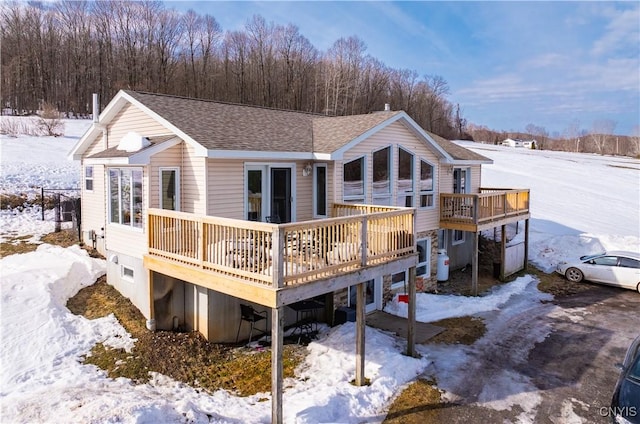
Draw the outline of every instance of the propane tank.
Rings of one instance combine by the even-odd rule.
[[[447,281],[449,276],[449,258],[445,249],[438,250],[437,273],[437,281]]]

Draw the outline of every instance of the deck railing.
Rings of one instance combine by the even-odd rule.
[[[440,193],[440,221],[465,224],[469,223],[479,225],[529,213],[529,189],[515,189],[481,188],[479,194],[460,194],[456,193],[450,194]]]
[[[349,272],[365,266],[383,263],[414,252],[414,210],[410,208],[393,208],[383,207],[383,211],[368,212],[365,205],[336,205],[333,212],[341,211],[340,217],[285,224],[275,224],[229,219],[156,209],[149,209],[148,217],[149,254],[210,271],[240,278],[256,283],[280,287],[308,282]]]

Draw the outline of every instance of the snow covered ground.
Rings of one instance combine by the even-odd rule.
[[[0,421],[11,423],[53,422],[114,422],[137,423],[180,422],[259,423],[270,422],[270,402],[262,401],[269,393],[242,398],[222,390],[209,395],[157,374],[150,383],[136,386],[126,379],[111,380],[95,367],[80,364],[79,360],[97,341],[129,349],[134,342],[112,316],[93,321],[71,314],[65,306],[66,300],[105,272],[105,262],[88,257],[81,249],[41,245],[36,252],[4,258],[0,261],[0,362]],[[484,318],[488,328],[486,335],[472,346],[420,346],[421,359],[404,357],[402,341],[376,329],[366,328],[366,374],[372,385],[358,388],[348,383],[355,375],[355,327],[351,322],[328,330],[308,346],[309,353],[294,379],[285,380],[284,415],[287,423],[339,422],[344,423],[381,422],[391,401],[409,383],[424,371],[436,377],[445,399],[472,398],[481,406],[502,410],[518,405],[522,412],[518,422],[532,422],[541,397],[528,379],[496,370],[495,378],[469,385],[464,382],[474,380],[473,352],[490,350],[508,327],[519,326],[516,356],[524,360],[536,342],[544,339],[552,329],[531,321],[513,323],[516,312],[531,311],[530,316],[545,316],[560,313],[547,301],[551,296],[537,291],[535,278],[525,275],[481,298],[417,294],[417,319],[426,322],[454,316],[476,315]],[[530,259],[542,269],[550,272],[558,261],[607,249],[640,250],[639,160],[520,149],[464,143],[464,145],[496,161],[483,169],[483,186],[530,188],[532,214]],[[67,121],[65,138],[32,137],[0,138],[1,165],[0,192],[34,194],[38,185],[65,188],[79,185],[79,165],[66,159],[67,152],[90,123],[86,121]],[[0,213],[0,236],[44,234],[53,230],[50,221],[41,222],[37,207],[18,213]],[[406,304],[392,303],[387,310],[401,315],[406,314]],[[473,397],[463,391],[474,390]]]

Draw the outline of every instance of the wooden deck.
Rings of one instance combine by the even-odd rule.
[[[148,213],[148,254],[144,257],[145,268],[270,307],[277,307],[368,280],[378,275],[397,272],[415,265],[416,261],[414,222],[414,209],[365,205],[335,204],[333,208],[334,218],[283,224],[276,224],[229,219],[156,209],[150,209]]]
[[[530,218],[529,203],[529,189],[513,189],[481,188],[479,194],[440,194],[440,228],[476,232],[517,221]]]

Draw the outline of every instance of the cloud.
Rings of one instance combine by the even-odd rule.
[[[638,53],[638,41],[640,38],[640,7],[636,6],[634,9],[618,10],[609,9],[610,21],[606,26],[604,35],[595,42],[591,50],[592,54],[598,56],[627,50],[631,50],[637,57]]]

